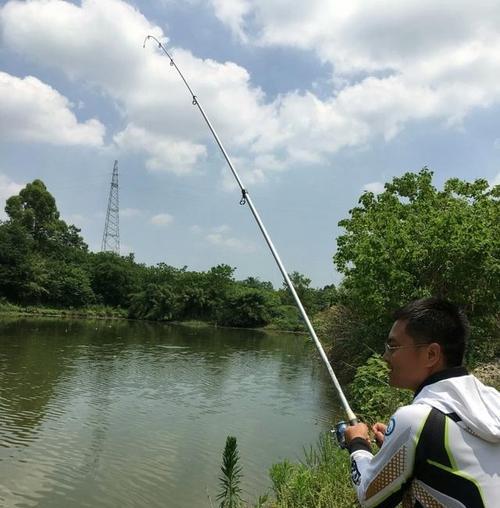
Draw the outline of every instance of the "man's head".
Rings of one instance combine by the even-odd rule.
[[[388,347],[384,356],[391,370],[390,377],[390,385],[415,390],[429,375],[449,367],[460,366],[463,360],[465,346],[469,333],[469,323],[464,313],[455,305],[445,300],[434,298],[426,298],[412,302],[393,313],[395,321],[388,336]]]

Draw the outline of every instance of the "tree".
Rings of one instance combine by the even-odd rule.
[[[454,178],[446,182],[441,192],[432,185],[433,172],[424,167],[418,174],[408,173],[385,185],[385,191],[377,196],[366,191],[359,200],[359,205],[350,211],[350,217],[339,222],[346,232],[337,239],[338,248],[334,258],[337,268],[345,277],[341,286],[339,297],[359,318],[358,335],[364,342],[376,347],[381,344],[387,332],[392,310],[413,299],[433,295],[448,298],[464,307],[474,327],[472,353],[486,346],[489,355],[496,353],[488,345],[488,339],[498,336],[498,318],[500,311],[500,235],[500,185],[491,189],[483,178],[470,183]]]
[[[23,226],[15,223],[8,222],[0,225],[0,295],[14,302],[19,303],[31,302],[39,295],[41,288],[37,285],[36,274],[36,267],[33,261],[33,240],[31,236],[27,234]]]
[[[236,269],[225,264],[220,264],[210,269],[206,274],[204,280],[206,293],[210,308],[211,317],[217,322],[219,317],[219,314],[224,311],[225,302],[227,298],[228,292],[234,283],[234,279],[233,275],[235,270]]]
[[[81,307],[91,304],[95,302],[95,296],[92,290],[88,274],[82,267],[77,266],[60,261],[54,261],[48,264],[47,269],[49,274],[45,283],[47,293],[44,299],[48,304],[65,307]]]
[[[228,295],[224,302],[224,305],[219,314],[219,323],[223,325],[239,327],[258,327],[263,326],[269,323],[279,304],[279,300],[273,292],[252,288],[235,286]]]
[[[76,265],[84,265],[88,248],[79,234],[79,229],[72,225],[68,226],[59,216],[55,201],[41,180],[34,180],[21,190],[18,195],[10,197],[7,201],[5,209],[9,219],[0,226],[0,292],[10,300],[23,304],[31,304],[50,303],[58,305],[82,305],[93,300],[85,271]]]
[[[59,257],[66,255],[68,250],[88,250],[79,233],[79,229],[74,226],[68,226],[60,217],[54,197],[49,193],[44,183],[40,180],[35,180],[31,183],[28,183],[16,196],[12,196],[7,200],[5,209],[11,223],[22,226],[29,235],[33,238],[37,251]]]
[[[299,298],[307,312],[312,314],[317,311],[316,298],[316,290],[310,287],[311,279],[296,271],[292,271],[289,275],[291,281]],[[285,306],[291,306],[296,307],[296,304],[291,292],[286,283],[284,281],[282,287],[279,292],[282,304]],[[299,312],[297,308],[297,316]]]
[[[250,276],[245,279],[241,282],[241,284],[247,287],[255,288],[256,289],[261,289],[271,291],[275,290],[274,289],[272,283],[269,281],[262,281],[257,277]]]
[[[129,316],[133,318],[161,321],[168,321],[175,318],[179,308],[179,304],[178,299],[171,287],[165,285],[149,284],[144,291],[131,295],[130,299]]]
[[[104,305],[118,306],[126,308],[129,304],[129,298],[131,294],[137,291],[138,283],[138,275],[137,266],[130,257],[123,257],[111,252],[100,252],[91,256],[89,268],[92,288],[95,295]]]

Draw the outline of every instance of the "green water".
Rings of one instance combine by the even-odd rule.
[[[244,477],[244,498],[253,501],[270,487],[267,471],[272,464],[284,458],[300,459],[303,447],[315,442],[319,432],[329,429],[339,407],[326,373],[310,343],[304,337],[285,334],[271,335],[255,331],[219,329],[196,329],[177,326],[122,322],[43,320],[0,321],[0,507],[210,507],[209,495],[215,506],[222,449],[227,435],[235,435],[238,440]]]

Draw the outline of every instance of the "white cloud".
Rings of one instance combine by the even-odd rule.
[[[245,241],[230,235],[230,227],[226,225],[222,225],[217,227],[212,228],[211,232],[205,235],[205,239],[211,244],[221,248],[247,253],[255,252],[255,247],[253,243]]]
[[[249,12],[251,8],[251,2],[248,0],[212,0],[216,16],[225,24],[229,26],[234,33],[242,40],[246,42],[247,41],[247,37],[244,30],[243,31],[244,18]]]
[[[165,226],[169,225],[173,222],[173,218],[170,214],[166,213],[161,213],[151,217],[150,222],[155,225],[160,226]]]
[[[491,184],[492,187],[498,185],[500,185],[500,172],[492,179]]]
[[[368,183],[363,186],[363,190],[366,191],[371,192],[375,194],[379,194],[383,192],[384,192],[384,183],[380,182],[370,182],[372,183]]]
[[[7,141],[31,141],[48,143],[56,145],[83,145],[98,146],[102,145],[105,128],[98,120],[92,119],[80,124],[71,109],[71,105],[67,98],[51,87],[33,76],[28,76],[22,79],[0,71],[0,139]]]
[[[120,209],[120,217],[126,218],[130,218],[137,217],[143,215],[144,212],[142,210],[134,208],[124,208]]]
[[[232,157],[245,185],[263,183],[269,173],[326,162],[329,156],[344,148],[367,145],[375,140],[391,139],[412,122],[431,120],[447,126],[458,125],[471,110],[500,102],[500,34],[496,28],[500,22],[500,10],[485,0],[472,3],[465,0],[434,2],[430,0],[384,0],[374,3],[313,0],[291,6],[282,0],[211,0],[216,15],[241,38],[258,45],[283,45],[315,51],[323,61],[331,63],[334,72],[331,96],[323,99],[310,92],[289,92],[269,101],[261,89],[252,85],[248,72],[237,64],[198,58],[182,48],[170,47],[171,53],[191,84]],[[141,43],[147,33],[166,41],[162,30],[144,17],[137,9],[120,0],[83,0],[80,6],[60,0],[45,0],[36,2],[7,2],[0,10],[3,37],[6,47],[38,62],[56,67],[71,79],[90,83],[113,100],[124,117],[125,127],[113,137],[120,149],[144,153],[148,170],[187,174],[210,158],[207,146],[216,151],[207,129],[179,77],[165,56],[152,43],[142,50]],[[224,168],[223,187],[234,189],[230,173]]]
[[[92,84],[113,100],[123,115],[127,125],[114,139],[121,149],[146,152],[148,169],[156,171],[170,171],[181,174],[187,173],[206,156],[205,142],[214,145],[200,115],[192,105],[188,92],[166,56],[152,43],[141,48],[145,35],[152,34],[162,40],[167,40],[161,29],[150,22],[135,8],[121,0],[82,0],[81,7],[61,0],[45,0],[36,2],[7,2],[0,11],[2,29],[5,46],[41,64],[57,68],[73,80]],[[250,77],[245,69],[231,62],[221,63],[208,59],[202,60],[179,48],[171,47],[170,50],[189,79],[222,138],[230,141],[232,147],[246,146],[259,136],[259,127],[273,111],[264,102],[265,97],[260,89],[251,86]]]
[[[244,253],[250,253],[256,250],[255,245],[251,242],[246,241],[231,235],[231,228],[226,224],[220,225],[205,229],[198,225],[194,225],[190,227],[191,233],[202,236],[202,238],[210,244],[220,248],[232,250]]]
[[[6,200],[12,196],[19,194],[20,190],[25,186],[25,184],[21,184],[14,181],[11,178],[4,174],[0,173],[0,205],[1,203],[0,212],[0,220],[5,220],[7,217],[4,211],[5,204]]]
[[[218,234],[226,233],[230,231],[230,227],[228,225],[222,224],[224,225],[217,226],[212,228],[212,232]]]
[[[251,0],[245,6],[245,13],[234,32],[243,31],[247,40],[259,45],[277,45],[312,50],[324,61],[332,64],[340,91],[322,104],[329,111],[327,116],[336,115],[340,124],[328,126],[333,138],[342,137],[342,123],[354,122],[337,147],[367,142],[373,134],[391,138],[410,121],[429,118],[442,120],[450,124],[459,123],[472,108],[483,107],[500,102],[500,85],[497,78],[500,71],[500,10],[495,2],[482,0],[472,3],[466,0],[445,0],[436,3],[430,0],[384,0],[372,3],[359,0],[326,2],[318,0],[297,4],[291,9],[289,3],[281,0]],[[302,116],[304,121],[313,120],[317,113],[311,103]],[[212,0],[215,9],[221,9],[219,1]],[[232,28],[237,18],[233,17],[227,24]],[[253,27],[253,32],[245,32],[246,25]],[[245,24],[245,15],[253,22]]]
[[[179,174],[189,173],[194,165],[201,159],[206,156],[206,148],[202,145],[193,143],[179,139],[175,139],[169,136],[157,134],[149,132],[145,129],[129,124],[125,129],[114,137],[115,141],[122,150],[137,151],[142,151],[147,150],[149,155],[146,162],[146,167],[152,171],[169,171]]]
[[[295,5],[291,10],[289,3],[282,0],[249,0],[241,17],[226,17],[228,26],[232,27],[239,18],[237,30],[245,32],[245,16],[252,18],[254,33],[245,33],[249,40],[262,45],[281,45],[315,50],[324,61],[335,63],[336,72],[346,73],[359,71],[397,69],[425,61],[432,55],[445,61],[447,56],[459,54],[472,43],[498,40],[498,25],[500,21],[500,11],[495,3],[488,0],[478,0],[472,4],[469,0],[443,0],[437,3],[431,0],[381,0],[377,2],[358,0],[325,2],[321,0],[315,0]],[[220,11],[224,8],[219,0],[211,0],[215,10]],[[226,0],[225,4],[239,4],[240,0]]]

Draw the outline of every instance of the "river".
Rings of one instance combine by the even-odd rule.
[[[209,495],[215,507],[222,452],[227,434],[237,436],[243,471],[243,497],[250,502],[270,488],[268,468],[282,459],[300,460],[304,446],[314,445],[319,433],[329,429],[338,411],[338,403],[327,374],[309,340],[301,335],[264,333],[259,331],[210,328],[201,328],[121,321],[106,321],[20,319],[0,321],[0,507],[160,507],[177,508],[210,507]]]

